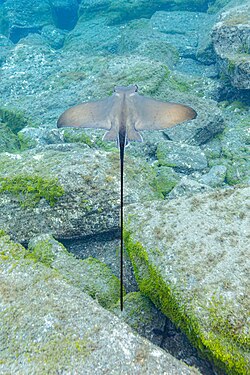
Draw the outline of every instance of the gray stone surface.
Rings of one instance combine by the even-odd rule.
[[[62,48],[64,43],[66,33],[63,31],[57,28],[52,25],[47,25],[42,28],[41,35],[47,40],[49,44],[52,48],[57,49]]]
[[[203,182],[203,181],[199,182],[187,176],[184,176],[176,185],[171,191],[168,196],[170,198],[177,198],[183,196],[191,196],[196,194],[199,193],[208,192],[206,191],[212,190],[208,185]]]
[[[212,167],[208,173],[201,176],[201,177],[199,180],[199,182],[210,186],[213,187],[218,187],[222,185],[225,181],[227,167],[223,165],[217,165],[213,167]]]
[[[10,52],[13,47],[13,43],[5,36],[0,34],[0,66],[5,62],[6,58],[10,53]]]
[[[29,33],[38,32],[42,29],[42,27],[53,22],[51,13],[51,9],[49,1],[29,0],[22,0],[18,1],[12,0],[6,0],[3,5],[4,14],[8,25],[8,32],[10,40],[16,43],[22,38],[28,35]]]
[[[249,183],[250,169],[250,162],[249,155],[250,151],[249,146],[250,139],[249,138],[249,131],[250,117],[248,111],[242,113],[244,114],[233,113],[229,111],[225,129],[220,137],[218,152],[214,152],[215,150],[211,152],[207,152],[204,150],[210,160],[209,161],[209,166],[223,165],[227,168],[226,177],[226,182],[231,185],[234,185],[240,183]]]
[[[168,42],[176,47],[181,57],[190,58],[195,58],[199,47],[199,57],[201,61],[204,60],[211,64],[211,57],[206,59],[204,58],[206,46],[210,41],[204,40],[205,36],[208,37],[209,31],[214,21],[214,17],[205,13],[189,12],[182,11],[180,12],[171,12],[159,11],[154,13],[150,21],[154,29],[164,34],[167,38]],[[200,51],[203,50],[203,53]]]
[[[109,268],[103,263],[92,257],[88,257],[83,260],[81,259],[76,259],[73,255],[69,253],[63,245],[55,240],[51,235],[43,234],[43,235],[30,239],[28,246],[30,258],[41,262],[53,269],[59,272],[62,277],[70,284],[78,287],[82,291],[86,293],[98,301],[99,304],[105,308],[108,309],[119,301],[120,293],[120,283],[118,278],[114,276]]]
[[[85,145],[63,145],[53,145],[17,154],[2,153],[0,170],[1,180],[0,189],[5,177],[9,183],[10,190],[24,178],[24,185],[15,194],[5,190],[0,195],[0,226],[21,242],[41,233],[49,233],[62,238],[82,237],[90,234],[104,232],[118,228],[120,200],[119,196],[120,188],[119,155],[117,150],[109,152],[93,149]],[[144,162],[134,158],[126,156],[125,179],[125,188],[124,195],[126,204],[142,200],[153,199],[160,196],[153,185],[155,174],[154,169]],[[64,187],[64,194],[56,201],[54,206],[50,204],[49,200],[44,199],[45,191],[34,205],[33,201],[34,195],[28,192],[27,178],[39,178],[52,181],[58,186]],[[39,185],[36,185],[36,193],[40,194]],[[12,178],[16,179],[13,186]]]
[[[250,218],[249,214],[250,194],[250,187],[225,189],[210,193],[198,194],[189,198],[185,197],[172,200],[168,202],[155,202],[131,206],[124,212],[130,217],[126,227],[131,234],[127,234],[125,243],[135,269],[136,276],[141,292],[149,296],[156,305],[180,327],[197,347],[227,373],[248,373],[250,362],[248,347],[249,333],[250,329],[248,317],[249,305],[249,273],[250,245],[249,236]]]
[[[205,0],[156,0],[152,1],[142,0],[135,0],[131,1],[121,0],[98,0],[94,1],[90,0],[85,0],[81,2],[79,11],[80,15],[86,18],[96,17],[96,13],[108,15],[111,24],[117,23],[115,24],[121,23],[125,20],[140,18],[148,18],[153,15],[155,11],[162,10],[184,10],[184,11],[188,8],[190,11],[195,10],[202,11],[206,9],[207,1]]]
[[[158,161],[160,165],[172,167],[185,171],[201,170],[207,168],[207,161],[205,155],[198,146],[192,146],[184,143],[178,142],[180,143],[169,141],[159,142],[157,149],[157,155]]]
[[[250,5],[248,4],[229,9],[221,14],[219,22],[214,26],[212,34],[213,45],[217,56],[217,62],[222,74],[228,78],[233,86],[238,89],[250,89],[250,9]]]
[[[21,246],[10,241],[8,236],[0,237],[1,254],[0,259],[0,314],[1,318],[0,333],[1,348],[0,355],[0,374],[63,374],[76,373],[89,375],[114,374],[156,374],[187,375],[200,374],[197,370],[188,367],[160,349],[134,333],[131,328],[115,316],[102,308],[94,301],[77,287],[69,284],[61,277],[60,273],[26,257],[27,251]]]

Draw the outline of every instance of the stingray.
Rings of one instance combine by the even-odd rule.
[[[100,100],[87,102],[72,107],[66,110],[59,118],[57,124],[58,128],[65,127],[98,128],[107,130],[102,140],[109,141],[116,141],[120,152],[120,307],[123,311],[123,212],[123,183],[124,155],[125,147],[132,141],[143,141],[140,132],[146,130],[161,130],[172,127],[184,121],[194,119],[197,115],[196,111],[190,107],[185,105],[157,100],[139,95],[137,85],[131,85],[127,87],[121,86],[115,86],[112,96]]]

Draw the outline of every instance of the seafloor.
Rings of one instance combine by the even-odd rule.
[[[249,205],[250,159],[249,155],[250,131],[250,0],[46,0],[0,0],[0,374],[118,374],[125,375],[198,374],[250,374],[249,337],[250,224]],[[140,95],[190,106],[197,112],[197,118],[163,131],[144,131],[142,143],[131,142],[125,153],[124,213],[125,217],[124,240],[125,247],[124,310],[120,312],[119,253],[120,167],[118,150],[115,143],[102,141],[104,130],[90,129],[57,128],[57,119],[62,112],[73,105],[110,96],[115,86],[138,85]]]

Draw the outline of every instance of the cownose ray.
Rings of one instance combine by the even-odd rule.
[[[104,135],[103,140],[108,141],[117,141],[117,145],[120,151],[120,307],[123,311],[123,177],[124,155],[125,147],[132,141],[143,141],[140,131],[147,130],[161,130],[172,127],[184,121],[194,119],[197,115],[196,111],[188,106],[176,103],[161,101],[138,95],[138,85],[131,85],[127,87],[121,86],[115,86],[112,96],[100,100],[83,103],[72,107],[66,110],[59,118],[57,124],[59,128],[63,127],[98,128],[108,130]]]

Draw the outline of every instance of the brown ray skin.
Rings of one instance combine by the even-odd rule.
[[[120,237],[121,241],[120,246],[120,307],[123,311],[123,180],[124,156],[125,146],[131,141],[143,141],[139,131],[148,130],[161,130],[172,127],[184,121],[196,118],[197,114],[192,108],[181,104],[161,101],[142,96],[138,94],[136,85],[131,85],[127,87],[122,86],[115,87],[113,95],[107,98],[74,106],[65,111],[59,118],[57,122],[57,127],[73,127],[94,128],[107,129],[103,139],[107,141],[116,141],[120,151],[120,183],[121,191],[120,200],[121,204],[120,215]]]

